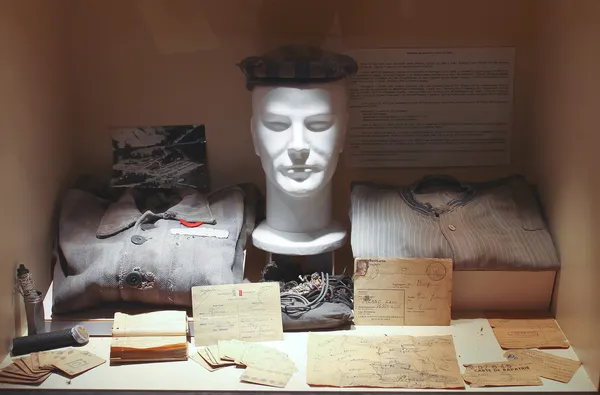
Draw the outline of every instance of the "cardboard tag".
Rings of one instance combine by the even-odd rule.
[[[71,349],[35,353],[19,358],[13,359],[13,363],[0,370],[0,383],[34,385],[38,385],[44,382],[56,368],[71,376],[84,372],[105,362],[105,360],[87,351]]]
[[[29,385],[38,385],[45,381],[50,376],[51,372],[50,370],[37,372],[33,372],[29,365],[31,360],[30,356],[25,357],[13,360],[13,363],[0,370],[0,383],[20,384]]]
[[[39,353],[32,353],[31,355],[30,353],[31,367],[32,371],[37,372],[41,371],[39,361]]]
[[[59,350],[41,352],[38,354],[39,364],[40,369],[55,369],[53,364],[56,358],[70,350],[68,349],[61,349]]]
[[[42,376],[34,378],[27,378],[9,377],[0,375],[0,383],[12,384],[31,385],[39,385],[45,381],[51,374],[51,371]]]
[[[56,368],[71,376],[74,376],[96,367],[106,362],[105,360],[87,351],[81,351],[72,349],[65,353],[64,353],[55,360],[54,365]]]

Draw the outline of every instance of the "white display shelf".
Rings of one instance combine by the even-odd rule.
[[[539,310],[543,311],[549,309],[556,273],[552,271],[529,272],[525,271],[454,271],[453,276],[452,307],[453,311],[505,310]],[[44,307],[46,331],[52,331],[70,328],[78,324],[84,325],[88,330],[91,336],[110,336],[112,328],[112,320],[115,310],[107,309],[95,309],[83,312],[53,318],[52,311],[52,294],[53,286],[52,283],[44,299]],[[128,313],[152,311],[149,307],[139,308]],[[190,331],[193,331],[193,321],[189,313]],[[59,276],[60,272],[56,269],[54,275]]]
[[[408,389],[341,388],[311,387],[306,384],[306,361],[307,333],[285,333],[283,341],[262,343],[286,352],[295,363],[298,369],[286,387],[281,389],[239,382],[243,370],[231,366],[211,373],[191,360],[176,362],[150,363],[114,366],[110,366],[108,362],[73,379],[69,379],[54,373],[40,386],[35,388],[50,390],[132,390],[155,391],[201,391],[292,392],[385,392],[412,391]],[[462,364],[504,361],[504,352],[499,346],[487,320],[475,314],[464,315],[460,318],[454,319],[450,327],[355,327],[350,330],[333,332],[338,334],[373,335],[407,335],[418,336],[451,334],[454,340],[461,371],[465,371]],[[542,378],[543,386],[529,387],[509,387],[469,389],[468,385],[466,391],[547,391],[597,391],[582,365],[570,382],[566,384]],[[110,337],[94,337],[84,348],[108,360],[109,356]],[[577,359],[576,352],[571,348],[564,350],[543,350],[556,355]],[[0,388],[32,388],[23,386],[0,384]],[[1,366],[10,364],[11,358],[7,357]],[[193,351],[193,338],[189,347]],[[425,390],[437,392],[441,390]]]

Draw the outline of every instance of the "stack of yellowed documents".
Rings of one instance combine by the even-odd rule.
[[[52,351],[36,352],[30,354],[19,358],[14,358],[11,364],[5,367],[0,370],[0,383],[28,385],[37,386],[41,384],[54,372],[58,371],[64,376],[71,378],[90,370],[105,363],[104,359],[86,350],[78,350],[71,347]]]
[[[187,338],[188,328],[187,315],[185,311],[160,311],[134,315],[116,313],[114,319],[110,355],[110,363],[177,361],[187,360]]]
[[[227,366],[246,367],[240,378],[241,381],[281,388],[285,387],[297,369],[294,363],[287,354],[273,348],[256,343],[236,340],[218,341],[217,345],[209,346],[198,349],[189,357],[211,372]]]

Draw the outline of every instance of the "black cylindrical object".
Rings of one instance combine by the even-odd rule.
[[[14,338],[13,341],[12,354],[14,356],[66,347],[72,346],[83,345],[89,341],[89,335],[83,326],[78,325],[70,329],[62,330]]]

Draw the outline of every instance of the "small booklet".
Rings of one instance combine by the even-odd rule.
[[[187,360],[187,340],[188,326],[187,315],[185,311],[159,311],[149,313],[130,315],[122,313],[115,313],[112,334],[110,357],[110,364],[134,362],[154,362]]]

